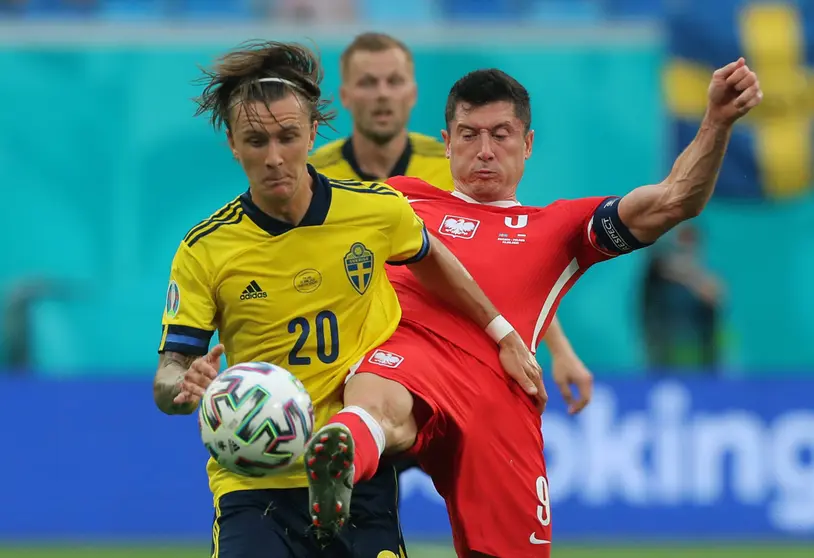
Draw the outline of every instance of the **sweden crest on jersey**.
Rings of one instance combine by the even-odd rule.
[[[361,243],[357,242],[352,245],[349,251],[344,257],[344,264],[347,276],[355,290],[360,294],[364,294],[371,282],[374,268],[374,254]]]

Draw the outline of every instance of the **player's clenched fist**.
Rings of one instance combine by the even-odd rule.
[[[763,97],[758,78],[755,72],[750,69],[743,58],[739,59],[715,71],[708,90],[708,115],[711,120],[724,124],[730,125],[760,103]]]
[[[500,361],[505,371],[523,388],[525,392],[533,397],[540,412],[544,411],[548,396],[542,381],[542,371],[534,356],[529,350],[518,333],[514,331],[502,338],[499,344],[500,348]]]
[[[172,402],[177,405],[192,404],[197,404],[203,396],[206,389],[217,376],[220,364],[220,358],[224,354],[225,348],[222,344],[218,344],[211,349],[206,355],[195,360],[184,375],[180,382],[181,391]]]

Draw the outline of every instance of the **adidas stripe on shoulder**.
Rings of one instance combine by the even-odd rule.
[[[386,184],[378,182],[364,182],[352,180],[345,180],[329,179],[332,188],[364,194],[373,194],[398,196],[398,194],[393,188]]]
[[[207,219],[199,223],[188,232],[183,241],[187,246],[191,247],[201,239],[225,225],[230,225],[239,223],[243,220],[244,212],[239,196],[212,215]]]

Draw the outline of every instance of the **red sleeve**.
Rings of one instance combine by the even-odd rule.
[[[419,199],[435,199],[440,197],[440,195],[449,195],[448,193],[418,178],[401,176],[397,176],[388,178],[385,183],[402,193],[408,200]]]
[[[557,202],[562,205],[562,210],[566,217],[570,235],[572,253],[579,263],[581,268],[586,269],[596,263],[616,257],[620,253],[604,248],[597,237],[593,214],[611,197],[603,197],[593,197]]]

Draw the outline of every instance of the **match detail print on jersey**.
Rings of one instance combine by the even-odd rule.
[[[322,275],[318,270],[309,268],[301,271],[294,277],[294,287],[298,292],[306,294],[315,292],[322,285]]]

